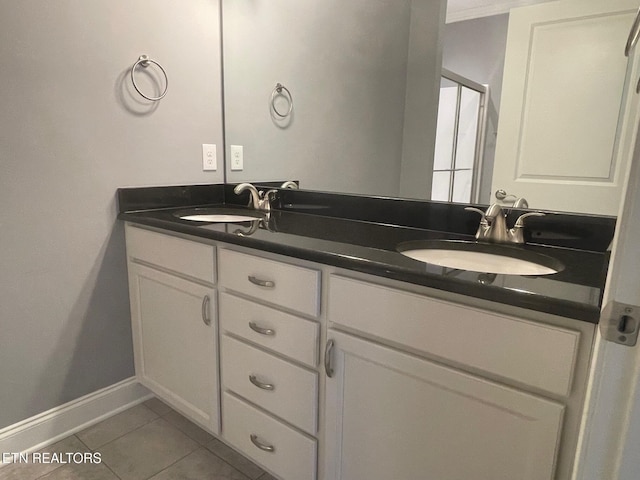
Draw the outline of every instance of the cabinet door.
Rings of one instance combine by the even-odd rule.
[[[329,330],[328,339],[335,341],[329,359],[334,370],[332,378],[327,378],[326,397],[326,454],[322,479],[327,480],[386,480],[394,478],[406,480],[440,479],[453,480],[485,479],[498,480],[549,480],[553,478],[564,409],[562,405],[418,358],[356,337]]]
[[[554,2],[514,9],[510,13],[499,124],[493,173],[492,193],[500,189],[519,197],[526,197],[532,208],[561,210],[613,215],[617,214],[628,161],[631,157],[639,110],[639,98],[634,91],[638,76],[638,61],[624,57],[624,46],[638,6],[637,0],[582,0]]]
[[[143,266],[130,264],[130,283],[134,348],[137,376],[143,384],[176,409],[214,433],[219,433],[219,406],[217,352],[215,312],[216,290]]]

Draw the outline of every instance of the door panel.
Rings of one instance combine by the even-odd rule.
[[[596,1],[595,0],[553,2],[512,10],[510,16],[491,200],[496,201],[494,194],[499,188],[516,197],[526,197],[531,208],[616,215],[627,170],[626,160],[633,140],[624,127],[638,117],[638,98],[630,85],[638,66],[624,56],[624,45],[638,5],[631,0]]]
[[[332,360],[335,371],[334,377],[327,379],[327,406],[326,425],[328,454],[326,458],[324,480],[387,480],[391,478],[414,480],[429,478],[451,480],[477,478],[497,480],[550,480],[554,478],[555,463],[564,409],[562,405],[351,336],[330,330],[328,337],[335,342]]]

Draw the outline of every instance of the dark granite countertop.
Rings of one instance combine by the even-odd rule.
[[[190,191],[188,195],[171,196],[170,201],[156,203],[146,200],[142,202],[131,201],[139,192],[119,190],[120,220],[270,252],[474,297],[594,323],[598,322],[601,302],[609,256],[602,239],[592,244],[592,249],[544,245],[531,243],[520,248],[548,255],[560,260],[566,268],[556,274],[540,276],[495,275],[447,268],[426,264],[409,258],[395,251],[399,243],[410,241],[439,239],[474,240],[467,227],[442,230],[333,216],[330,211],[320,207],[317,201],[305,205],[287,202],[290,192],[280,192],[284,200],[269,215],[259,222],[219,223],[204,223],[180,219],[175,213],[188,206],[221,207],[238,211],[247,210],[236,197],[232,199],[235,204],[224,202],[224,195],[197,195]],[[612,231],[615,220],[605,222]],[[563,218],[562,224],[572,223]],[[478,218],[471,217],[476,226]]]

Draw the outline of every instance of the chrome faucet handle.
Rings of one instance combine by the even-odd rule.
[[[465,207],[465,210],[478,213],[481,215],[481,218],[478,229],[474,237],[478,240],[484,239],[486,235],[486,231],[488,227],[488,222],[484,211],[478,208],[474,207]]]
[[[528,212],[530,213],[526,213],[519,216],[514,225],[514,228],[522,228],[524,225],[524,219],[528,217],[537,216],[545,216],[545,213],[539,212]]]
[[[258,195],[259,197],[258,209],[269,212],[272,208],[271,202],[275,200],[275,197],[278,192],[278,189],[272,189],[265,191],[260,191]]]
[[[271,189],[264,192],[262,192],[263,199],[264,198],[269,198],[273,199],[278,194],[278,190],[276,189]]]
[[[545,216],[545,214],[541,212],[531,212],[520,215],[516,221],[513,228],[509,230],[509,238],[511,243],[521,244],[525,244],[524,237],[524,219],[528,217],[539,216]]]
[[[481,221],[486,221],[486,219],[485,212],[482,210],[478,208],[469,206],[470,207],[465,207],[465,210],[468,211],[472,211],[480,214],[482,217]]]
[[[242,183],[237,185],[234,189],[234,194],[239,195],[245,191],[245,190],[249,190],[250,196],[248,206],[255,209],[259,209],[260,201],[260,195],[257,190],[255,186],[249,183]]]

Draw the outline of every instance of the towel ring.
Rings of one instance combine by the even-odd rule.
[[[271,106],[275,114],[282,118],[286,118],[291,114],[293,107],[293,99],[291,93],[283,84],[277,83],[271,94]],[[283,93],[283,89],[286,93],[286,97],[289,104],[287,112],[284,114],[277,110],[275,103],[276,96],[285,96]]]
[[[166,95],[168,87],[168,77],[166,72],[162,66],[156,61],[151,59],[146,55],[141,55],[137,61],[133,65],[131,69],[131,80],[136,91],[143,97],[148,100],[153,101],[158,101]],[[145,94],[141,91],[137,84],[135,80],[135,70],[138,65],[140,65],[145,68],[151,63],[155,64],[161,71],[164,76],[165,80],[165,86],[164,90],[160,95],[156,97],[152,97]]]

